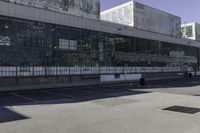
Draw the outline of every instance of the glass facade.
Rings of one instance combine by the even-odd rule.
[[[125,36],[103,32],[96,31],[52,24],[6,17],[0,16],[0,61],[1,73],[9,71],[8,72],[7,76],[17,75],[18,72],[27,72],[21,76],[32,75],[45,75],[50,71],[56,75],[66,75],[70,73],[69,69],[89,67],[93,67],[97,69],[101,67],[183,67],[187,67],[198,68],[198,48],[176,44],[140,38]]]

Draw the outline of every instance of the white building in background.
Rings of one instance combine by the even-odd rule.
[[[75,15],[88,18],[99,19],[100,17],[100,4],[99,0],[0,0],[3,1],[9,2],[13,3],[23,5],[40,8],[46,9],[52,11],[60,12],[61,13],[65,13],[73,15]]]
[[[143,4],[131,0],[131,1],[113,8],[101,12],[101,19],[107,21],[109,21],[126,25],[133,26],[136,28],[153,32],[155,32],[168,35],[175,37],[180,37],[181,35],[180,26],[181,28],[181,18],[177,16],[162,11]]]
[[[194,22],[192,23],[182,24],[181,29],[183,39],[184,38],[190,39],[198,41],[200,41],[200,24]]]

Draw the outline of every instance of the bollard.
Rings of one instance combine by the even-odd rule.
[[[140,86],[145,86],[145,78],[141,78],[140,81]]]

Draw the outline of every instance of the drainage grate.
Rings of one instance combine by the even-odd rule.
[[[165,110],[170,111],[183,113],[194,114],[200,112],[200,108],[187,107],[181,106],[171,106],[173,107],[169,107],[162,110]]]

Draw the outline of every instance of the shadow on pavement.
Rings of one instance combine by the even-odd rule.
[[[27,105],[48,104],[53,104],[72,103],[83,102],[88,101],[101,99],[108,98],[118,97],[132,95],[137,95],[146,93],[150,93],[148,92],[140,91],[136,90],[132,90],[131,86],[126,85],[120,86],[121,85],[117,86],[105,86],[85,87],[66,88],[52,89],[35,90],[25,91],[20,91],[4,93],[0,93],[0,105],[3,106],[14,106]]]
[[[142,89],[146,89],[159,88],[179,88],[192,87],[199,86],[200,84],[200,77],[194,77],[192,78],[187,78],[175,79],[161,80],[149,82],[147,83],[148,85],[147,87],[143,87]]]
[[[159,88],[164,89],[168,88],[185,87],[191,87],[195,86],[200,85],[200,79],[199,77],[197,78],[188,78],[164,80],[149,82],[147,82],[147,86],[141,87],[134,87],[129,84],[117,84],[113,85],[95,86],[82,87],[62,88],[48,89],[38,90],[18,91],[14,92],[0,93],[0,106],[14,106],[27,105],[48,104],[70,103],[82,102],[101,99],[108,98],[119,97],[133,95],[137,95],[146,93],[150,93],[152,92],[142,91],[137,90],[140,89],[150,89],[155,88],[153,89]]]
[[[17,121],[22,120],[29,119],[29,118],[23,115],[9,109],[2,107],[0,107],[0,124],[3,123]]]

